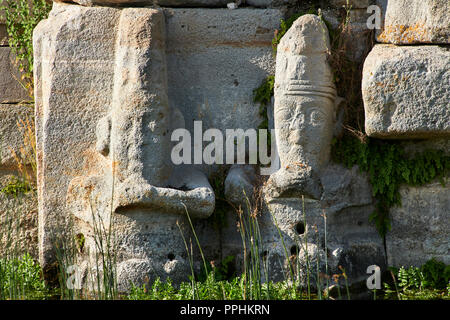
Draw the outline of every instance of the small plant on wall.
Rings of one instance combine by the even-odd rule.
[[[33,30],[39,22],[47,17],[51,7],[51,1],[39,0],[0,0],[0,11],[4,12],[8,37],[8,42],[13,54],[16,58],[16,63],[18,68],[21,73],[20,83],[26,88],[30,96],[33,97],[33,47],[32,40]]]

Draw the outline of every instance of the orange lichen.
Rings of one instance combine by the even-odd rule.
[[[430,42],[430,36],[428,28],[424,23],[418,23],[409,26],[401,25],[389,25],[385,26],[383,32],[378,36],[378,40],[382,42],[404,43],[409,44],[417,43],[422,42]]]

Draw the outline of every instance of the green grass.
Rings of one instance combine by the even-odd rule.
[[[5,300],[16,300],[29,299],[38,300],[50,298],[51,291],[45,284],[42,278],[42,271],[40,266],[32,258],[29,254],[25,254],[21,258],[5,259],[0,259],[0,299]]]
[[[196,294],[196,300],[248,300],[246,293],[249,289],[244,275],[230,280],[216,280],[213,271],[204,282],[195,282]],[[150,288],[145,285],[139,287],[133,286],[130,293],[126,298],[130,300],[187,300],[192,299],[194,293],[192,283],[190,282],[183,282],[177,288],[172,284],[170,280],[163,282],[157,279]],[[294,293],[292,289],[292,285],[286,281],[281,282],[275,282],[263,283],[259,289],[262,294],[261,299],[276,300],[302,300],[307,299],[307,296],[299,291]]]

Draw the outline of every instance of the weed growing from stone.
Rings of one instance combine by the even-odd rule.
[[[346,136],[344,138],[334,141],[332,151],[333,160],[344,165],[348,168],[358,165],[360,170],[368,173],[373,195],[377,200],[377,207],[370,217],[375,224],[380,235],[384,237],[390,229],[389,209],[394,206],[401,206],[401,197],[399,191],[401,185],[404,184],[414,186],[420,186],[431,182],[435,179],[440,179],[441,183],[445,186],[445,179],[448,175],[450,167],[450,157],[440,150],[429,150],[416,155],[410,158],[406,156],[401,144],[393,142],[386,142],[375,139],[367,139],[364,142],[354,137]]]
[[[8,41],[13,53],[16,57],[16,63],[21,73],[21,84],[28,90],[30,97],[33,97],[33,47],[32,40],[33,30],[39,22],[47,17],[51,7],[51,3],[44,0],[1,0],[0,10],[5,11],[6,25],[8,36]]]

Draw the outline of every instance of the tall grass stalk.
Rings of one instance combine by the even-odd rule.
[[[187,217],[196,242],[200,252],[203,263],[205,274],[208,275],[208,270],[206,261],[201,246],[194,228],[188,211],[186,206],[183,202],[182,205],[184,206]]]
[[[186,239],[180,226],[179,221],[177,221],[176,224],[179,229],[181,235],[184,243],[188,258],[190,266],[191,272],[192,295],[192,299],[195,300],[196,298],[196,291],[197,293],[196,286],[195,276],[193,258],[192,241],[191,244],[191,251],[189,251],[189,248]]]
[[[308,242],[308,228],[306,222],[305,201],[303,194],[302,196],[302,208],[303,224],[305,229],[304,236],[305,249],[306,261],[306,267],[307,285],[307,289],[308,299],[311,300],[311,296],[310,275],[309,255]]]
[[[95,277],[97,289],[92,291],[97,299],[106,300],[114,300],[118,298],[117,277],[117,242],[114,223],[115,219],[112,209],[112,205],[114,200],[114,180],[113,178],[111,208],[106,224],[100,212],[93,213],[92,202],[90,206],[92,212],[95,249],[95,266],[96,270]]]
[[[244,286],[244,299],[261,299],[264,297],[270,297],[269,292],[264,295],[263,293],[261,265],[261,253],[263,250],[262,240],[257,215],[257,210],[253,210],[250,201],[244,191],[245,203],[247,208],[244,212],[241,207],[238,211],[239,219],[239,230],[243,246],[244,274],[243,272]],[[266,277],[268,277],[268,273],[266,273]]]
[[[73,268],[77,266],[76,255],[77,257],[77,245],[75,240],[75,236],[73,232],[73,220],[69,219],[68,228],[63,232],[63,236],[56,238],[54,246],[55,250],[55,254],[58,270],[58,278],[60,293],[60,300],[74,300],[81,299],[81,290],[77,286],[78,283],[71,283],[75,286],[70,285],[70,279],[72,272],[77,272],[78,270]],[[74,274],[74,277],[78,275]]]

